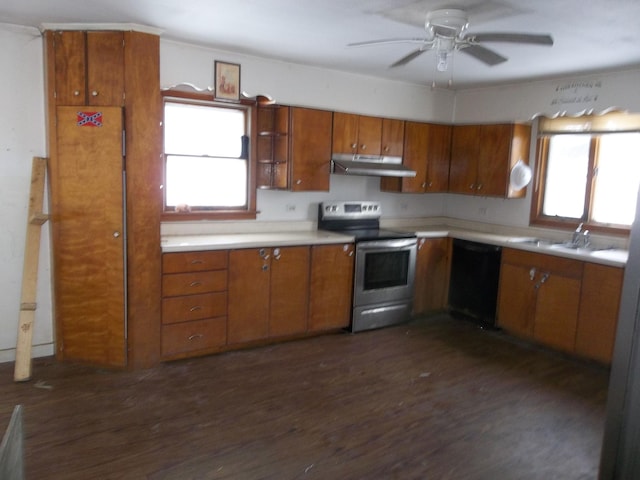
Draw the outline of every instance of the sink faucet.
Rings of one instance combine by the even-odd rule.
[[[572,236],[571,242],[573,246],[580,248],[587,248],[591,243],[589,230],[587,229],[583,231],[583,223],[580,223],[574,232]]]

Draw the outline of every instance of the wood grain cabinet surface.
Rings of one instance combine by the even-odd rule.
[[[451,243],[449,238],[418,238],[415,280],[415,291],[413,307],[413,314],[418,315],[441,311],[445,309],[447,301],[449,278],[450,253]]]
[[[309,284],[309,246],[293,247],[247,249],[231,250],[230,255],[228,342],[231,345],[302,333],[306,333]]]
[[[417,172],[416,176],[399,178],[383,177],[380,183],[382,191],[409,193],[439,193],[448,191],[451,137],[452,126],[448,125],[434,124],[422,122],[406,121],[404,126],[403,165]]]
[[[349,327],[351,316],[351,299],[353,288],[354,250],[354,244],[340,244],[338,245],[321,245],[313,246],[311,250],[311,267],[309,321],[309,331],[321,331]]]
[[[332,111],[298,107],[290,107],[289,138],[290,180],[290,190],[295,191],[329,191],[330,179],[331,146],[332,130]]]
[[[473,195],[501,197],[506,198],[519,198],[524,197],[527,189],[514,190],[510,188],[509,183],[511,168],[520,160],[528,164],[531,128],[527,125],[521,124],[489,124],[487,125],[453,125],[449,182],[449,192]]]
[[[206,251],[202,252],[164,253],[162,260],[163,269],[162,282],[162,358],[167,359],[180,358],[186,356],[199,355],[217,351],[227,343],[227,296],[228,274],[228,253],[224,251]]]
[[[124,68],[124,33],[120,31],[52,31],[53,45],[55,56],[55,92],[57,105],[74,105],[111,106],[124,105],[124,85],[125,81]]]
[[[624,269],[564,258],[503,248],[498,307],[498,323],[505,331],[567,353],[607,364],[611,362]]]

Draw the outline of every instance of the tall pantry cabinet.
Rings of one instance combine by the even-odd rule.
[[[160,329],[161,255],[160,246],[161,182],[161,129],[162,107],[159,86],[159,36],[135,31],[50,31],[45,32],[48,122],[50,202],[52,237],[54,308],[56,332],[56,354],[58,359],[115,367],[143,368],[158,363],[160,355]]]

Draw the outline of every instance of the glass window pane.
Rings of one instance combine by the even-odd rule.
[[[242,159],[210,157],[197,157],[167,156],[166,169],[166,206],[173,207],[183,204],[192,207],[240,207],[246,205],[247,191],[247,161]]]
[[[201,155],[240,158],[242,150],[242,137],[245,133],[245,116],[242,110],[190,104],[165,102],[164,130],[165,154]]]
[[[583,216],[587,179],[590,143],[591,137],[587,135],[558,135],[550,138],[547,166],[545,190],[543,205],[543,215],[556,216],[579,219]]]
[[[592,212],[592,220],[601,223],[624,225],[631,225],[634,219],[636,204],[636,196],[640,179],[640,133],[621,133],[601,135],[598,156],[598,166],[595,184]]]

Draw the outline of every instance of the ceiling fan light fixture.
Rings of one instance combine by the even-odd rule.
[[[452,38],[461,36],[468,26],[468,17],[464,11],[456,9],[442,9],[440,10],[435,10],[427,14],[425,25],[426,30],[431,31],[440,36]]]

